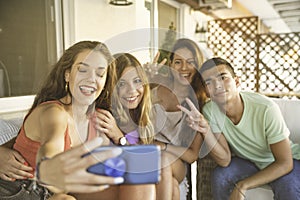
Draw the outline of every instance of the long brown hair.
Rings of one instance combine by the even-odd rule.
[[[189,39],[185,38],[181,38],[176,41],[171,52],[170,57],[170,62],[172,63],[173,61],[175,52],[179,49],[186,48],[191,51],[195,60],[196,69],[197,71],[195,74],[191,83],[191,85],[195,93],[196,97],[198,101],[199,109],[201,110],[207,99],[207,97],[205,91],[205,87],[204,82],[201,76],[199,71],[201,66],[204,61],[204,57],[202,52],[198,46],[195,42]]]
[[[116,79],[115,70],[115,65],[113,61],[113,57],[105,44],[97,41],[82,41],[75,44],[66,50],[65,51],[62,56],[59,60],[54,66],[48,75],[41,88],[36,95],[34,102],[30,110],[31,111],[40,104],[47,101],[54,100],[58,100],[68,95],[69,91],[65,89],[66,82],[64,77],[66,70],[71,70],[72,66],[77,58],[77,55],[85,50],[92,50],[101,52],[106,59],[108,63],[107,72],[107,77],[106,81],[105,86],[101,93],[95,102],[95,106],[110,110],[110,100],[111,98],[110,91],[112,91],[115,84]]]
[[[152,112],[152,107],[150,89],[149,83],[147,77],[143,68],[138,60],[132,55],[128,53],[121,53],[114,55],[116,66],[116,70],[117,80],[119,80],[124,70],[128,67],[134,67],[137,71],[138,75],[141,79],[143,84],[144,92],[142,100],[136,109],[129,110],[130,116],[127,116],[117,94],[117,88],[113,93],[113,99],[112,97],[113,105],[113,113],[116,119],[119,124],[126,124],[132,119],[134,123],[138,125],[140,139],[143,144],[148,144],[152,143],[154,136],[154,130],[153,125],[151,119],[153,117]]]

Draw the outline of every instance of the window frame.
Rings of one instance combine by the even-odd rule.
[[[35,95],[27,95],[25,96],[0,97],[0,118],[5,119],[15,118],[22,117],[25,115],[32,105],[35,97]],[[54,20],[55,24],[56,48],[56,54],[57,58],[59,58],[64,48],[64,42],[63,28],[62,30],[63,24],[63,12],[62,10],[64,5],[63,4],[62,0],[53,0],[53,5],[50,5],[50,8],[51,12],[49,13],[52,20]],[[47,41],[48,43],[52,41]],[[72,0],[69,1],[72,2]],[[64,21],[66,20],[65,18]]]

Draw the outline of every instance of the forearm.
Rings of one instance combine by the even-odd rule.
[[[195,106],[190,99],[187,98],[186,101],[190,107],[192,109],[191,110],[179,105],[178,108],[180,109],[188,115],[187,121],[189,126],[193,129],[197,131],[198,134],[202,137],[200,146],[201,144],[202,146],[203,140],[205,142],[206,148],[212,157],[217,163],[218,164],[222,166],[226,166],[230,163],[231,157],[230,149],[229,148],[227,142],[225,138],[222,133],[216,134],[212,132],[209,124],[205,118],[199,111]],[[216,138],[216,135],[218,135],[221,137]]]
[[[42,166],[45,167],[45,162],[47,162],[48,158],[51,158],[56,155],[64,151],[64,146],[57,144],[55,149],[55,145],[53,145],[53,142],[45,142],[40,148],[37,155],[37,169],[36,173],[37,177],[36,177],[40,183],[41,184],[48,188],[51,191],[55,193],[59,193],[63,192],[62,190],[57,188],[57,187],[50,185],[48,185],[48,181],[44,182],[41,179],[41,175],[40,171]]]
[[[193,141],[189,147],[184,147],[172,145],[168,144],[167,149],[167,151],[175,155],[184,161],[191,164],[192,163],[198,159],[201,146],[203,142],[201,135],[198,133],[197,133]]]
[[[210,155],[215,161],[218,165],[225,167],[230,163],[231,159],[231,153],[225,138],[224,138],[222,134],[216,134],[220,136],[219,138],[216,138],[215,134],[212,133],[210,129],[209,130],[206,134],[203,134],[203,138],[208,150]]]
[[[292,166],[287,162],[276,162],[276,161],[264,169],[249,177],[245,179],[240,181],[237,183],[238,187],[242,188],[246,190],[260,186],[271,182],[278,178],[283,176],[288,173],[292,170]]]
[[[182,160],[188,163],[193,163],[198,157],[198,153],[196,153],[191,149],[190,149],[187,147],[182,147],[169,144],[168,143],[166,151],[173,154],[174,155],[178,157]]]

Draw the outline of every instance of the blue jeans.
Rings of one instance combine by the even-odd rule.
[[[32,180],[27,180],[29,179],[23,180],[17,180],[13,182],[0,179],[0,200],[45,200],[49,198],[50,198],[53,193],[48,191],[49,190],[44,187],[39,185],[36,186],[38,187],[34,189],[34,184]]]
[[[216,167],[213,172],[212,177],[212,181],[211,183],[213,199],[216,200],[225,200],[229,199],[230,194],[234,188],[234,184],[241,180],[242,180],[258,172],[259,170],[255,165],[255,164],[247,160],[237,157],[233,157],[229,166],[227,167]],[[294,160],[294,166],[293,170],[289,173],[275,180],[269,184],[274,194],[274,199],[279,200],[300,200],[300,160]]]

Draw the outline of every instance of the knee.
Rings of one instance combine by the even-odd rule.
[[[70,195],[66,195],[65,198],[64,196],[62,200],[76,200],[76,198]]]
[[[213,171],[211,175],[211,186],[217,190],[225,190],[223,189],[229,190],[232,186],[232,185],[236,180],[235,173],[228,168],[220,167],[216,167]]]
[[[178,158],[176,158],[171,154],[167,152],[163,152],[161,156],[161,160],[162,168],[164,168],[169,166]]]
[[[291,191],[298,190],[300,193],[300,180],[297,180],[294,176],[288,175],[286,175],[279,178],[270,184],[274,191],[279,190]]]
[[[290,174],[281,177],[276,180],[270,184],[272,188],[274,195],[277,199],[298,199],[300,195],[300,177],[298,174],[292,173],[288,173]]]
[[[172,170],[171,166],[167,166],[161,169],[161,178],[164,179],[170,179],[172,176]]]
[[[64,194],[56,194],[52,196],[49,200],[76,200],[76,198],[70,195]]]

